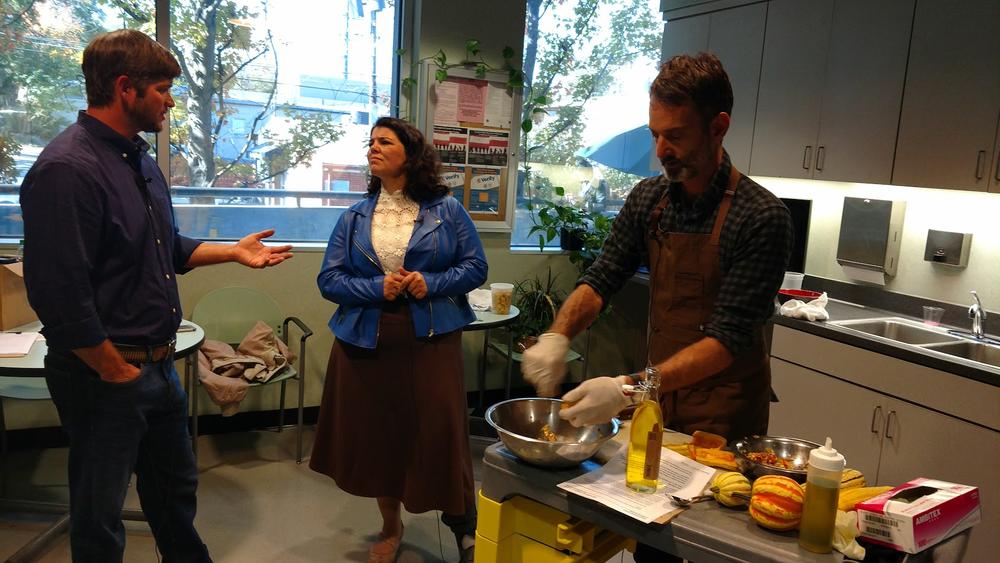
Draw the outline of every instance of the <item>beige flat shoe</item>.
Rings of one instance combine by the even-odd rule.
[[[368,563],[394,563],[397,557],[404,529],[401,525],[401,531],[399,536],[392,538],[387,538],[380,531],[378,541],[370,547],[368,555]]]

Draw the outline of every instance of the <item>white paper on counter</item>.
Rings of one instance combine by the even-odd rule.
[[[0,332],[0,357],[4,358],[21,357],[25,356],[29,353],[32,346],[37,340],[43,340],[39,332]]]
[[[702,494],[713,475],[715,470],[663,447],[661,451],[659,478],[659,485],[655,493],[638,493],[628,488],[625,483],[627,448],[622,448],[619,453],[600,468],[557,485],[562,489],[598,502],[644,523],[652,522],[669,512],[678,508],[670,499],[670,494],[685,498],[691,498]]]

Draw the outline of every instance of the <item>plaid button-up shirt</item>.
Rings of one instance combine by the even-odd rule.
[[[705,335],[718,339],[735,356],[751,346],[755,329],[764,323],[773,313],[773,299],[780,285],[792,249],[793,229],[789,211],[778,198],[748,177],[742,176],[720,236],[720,265],[722,281],[710,320],[703,328]],[[632,189],[616,219],[599,257],[578,281],[592,286],[606,303],[634,274],[638,266],[647,262],[647,236],[651,212],[666,189],[670,200],[661,217],[660,226],[664,231],[695,234],[710,234],[730,175],[731,163],[727,153],[707,190],[693,201],[687,201],[680,183],[670,183],[662,176],[642,180]]]

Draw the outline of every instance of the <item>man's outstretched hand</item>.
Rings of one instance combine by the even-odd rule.
[[[234,259],[239,263],[252,268],[263,268],[277,265],[284,261],[293,257],[291,251],[293,245],[267,246],[261,242],[275,233],[274,228],[259,232],[248,234],[237,242],[234,249]]]

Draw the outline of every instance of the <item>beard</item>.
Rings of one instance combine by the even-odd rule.
[[[137,128],[141,131],[151,133],[155,133],[161,131],[163,127],[163,121],[161,114],[158,110],[154,111],[143,106],[142,102],[143,98],[137,98],[137,102],[134,106],[125,101],[123,109],[128,117]]]
[[[661,161],[661,170],[665,178],[670,182],[682,182],[690,180],[713,167],[713,161],[712,156],[715,152],[709,141],[685,157],[677,158],[666,158]]]

